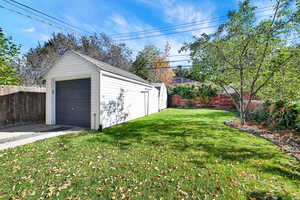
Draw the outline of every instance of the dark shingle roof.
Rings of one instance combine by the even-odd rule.
[[[134,79],[134,80],[148,84],[150,84],[149,82],[132,73],[127,71],[110,65],[106,63],[90,57],[88,56],[75,51],[72,51],[72,52],[88,61],[93,64],[100,68],[102,70],[116,74],[127,78]]]

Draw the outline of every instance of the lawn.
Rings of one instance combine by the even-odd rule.
[[[73,199],[216,199],[275,199],[300,199],[300,164],[292,157],[280,151],[278,147],[265,140],[223,125],[224,120],[236,117],[231,112],[213,110],[169,109],[160,113],[119,125],[100,132],[87,131],[82,133],[53,138],[0,152],[0,198],[7,199]]]

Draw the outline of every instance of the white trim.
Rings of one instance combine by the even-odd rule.
[[[81,75],[65,76],[61,76],[53,78],[53,80],[56,81],[54,82],[59,81],[73,80],[80,79],[91,78],[91,74],[83,74]]]
[[[59,81],[75,80],[80,79],[90,78],[91,82],[91,106],[91,111],[90,115],[91,115],[90,121],[90,125],[91,129],[98,129],[100,121],[99,120],[100,113],[99,102],[99,95],[98,91],[100,90],[99,87],[99,73],[96,72],[95,74],[91,75],[82,75],[74,76],[56,77],[52,79],[51,80],[51,89],[50,93],[52,102],[50,103],[51,109],[50,107],[51,113],[51,119],[47,119],[47,124],[56,124],[56,82]],[[97,83],[95,85],[94,81],[95,82]],[[92,102],[95,101],[97,102]]]
[[[103,129],[102,125],[101,112],[102,108],[103,96],[102,98],[103,88],[103,71],[101,71],[103,70],[99,71],[99,84],[98,82],[99,86],[99,127],[101,126]]]
[[[141,85],[152,88],[153,86],[150,84],[145,83],[138,81],[134,79],[129,78],[119,75],[103,70],[101,70],[103,75],[110,77],[115,78],[126,81]]]

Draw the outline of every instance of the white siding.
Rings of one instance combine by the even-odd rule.
[[[159,91],[154,87],[153,86],[152,90],[149,91],[149,114],[157,113],[159,110]]]
[[[162,110],[167,108],[167,89],[165,85],[166,84],[162,84],[160,91],[159,98],[159,109]]]
[[[147,111],[148,107],[147,102],[147,91],[152,89],[153,87],[142,84],[137,83],[134,81],[129,81],[117,76],[110,76],[109,73],[104,73],[103,71],[101,78],[101,101],[100,105],[101,107],[100,118],[103,129],[104,128],[124,122],[130,120],[147,115]]]
[[[86,78],[91,78],[91,129],[98,129],[101,124],[103,128],[111,127],[110,126],[158,112],[160,103],[159,100],[159,91],[149,84],[144,83],[105,71],[76,54],[72,52],[68,52],[53,66],[45,76],[46,82],[46,124],[55,124],[55,87],[56,81],[77,79]]]
[[[78,79],[85,78],[91,78],[91,129],[98,129],[99,125],[99,90],[100,92],[99,85],[99,72],[97,71],[97,67],[72,52],[68,52],[62,56],[48,72],[44,77],[46,80],[46,124],[55,124],[55,92],[56,94],[55,87],[55,81]]]

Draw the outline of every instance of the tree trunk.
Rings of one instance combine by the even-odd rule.
[[[239,108],[240,116],[241,124],[243,125],[245,124],[245,120],[244,105],[244,93],[243,89],[244,85],[244,77],[243,68],[241,65],[240,70],[240,96],[239,96],[240,98],[239,105],[240,103]]]

